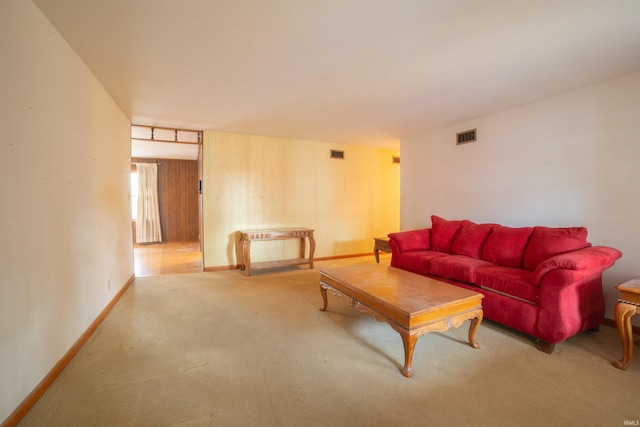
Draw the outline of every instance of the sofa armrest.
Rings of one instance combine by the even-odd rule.
[[[536,267],[533,273],[532,280],[535,285],[540,285],[545,275],[554,270],[562,269],[579,271],[578,270],[594,272],[602,272],[613,265],[617,259],[621,257],[622,253],[616,249],[603,246],[592,246],[558,255],[546,260]]]
[[[387,234],[390,239],[390,245],[393,251],[395,245],[399,252],[422,251],[430,249],[430,228],[425,229],[421,229]]]
[[[595,269],[574,270],[568,269],[557,269],[550,271],[545,275],[539,288],[537,337],[550,343],[557,343],[576,334],[600,325],[604,319],[605,305],[602,283],[602,272]]]

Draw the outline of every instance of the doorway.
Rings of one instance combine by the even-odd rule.
[[[191,273],[203,271],[201,231],[201,197],[200,193],[202,132],[140,126],[132,126],[131,182],[132,220],[134,259],[134,275],[139,276]],[[141,243],[136,242],[136,210],[137,202],[136,165],[141,163],[155,163],[157,167],[157,187],[161,234],[161,242]],[[180,133],[186,133],[189,142],[180,142]],[[175,138],[170,142],[166,141],[171,137]]]

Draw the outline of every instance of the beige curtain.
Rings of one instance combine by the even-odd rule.
[[[136,243],[153,243],[162,241],[161,227],[159,211],[157,180],[157,163],[136,163],[138,178],[138,203],[136,223]]]

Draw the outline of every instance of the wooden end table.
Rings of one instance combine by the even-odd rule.
[[[482,294],[465,289],[403,270],[379,264],[364,264],[320,271],[320,291],[324,302],[320,310],[325,311],[327,307],[327,289],[339,297],[346,299],[353,308],[371,315],[378,321],[385,322],[401,335],[405,356],[404,366],[401,371],[405,377],[412,377],[412,357],[419,336],[435,331],[445,331],[453,327],[459,327],[465,320],[471,320],[468,338],[470,345],[474,348],[479,348],[479,344],[475,341],[475,334],[483,318],[482,301]]]
[[[615,318],[617,327],[620,334],[623,345],[623,355],[621,359],[613,363],[614,366],[625,371],[631,362],[633,350],[633,336],[631,320],[634,315],[640,312],[640,277],[616,286],[620,293],[618,301],[615,307]],[[635,343],[640,345],[640,339]]]
[[[374,238],[374,255],[377,263],[379,263],[379,253],[380,251],[384,252],[391,253],[391,249],[388,238]]]

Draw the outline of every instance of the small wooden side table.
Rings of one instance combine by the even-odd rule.
[[[614,366],[622,370],[626,370],[631,361],[634,346],[631,320],[634,315],[640,312],[640,277],[616,286],[620,293],[618,301],[615,307],[615,318],[617,327],[620,334],[623,345],[623,358],[613,363]],[[640,343],[639,339],[636,344]]]
[[[389,244],[389,239],[387,238],[374,238],[374,255],[377,263],[379,263],[379,251],[390,253],[391,253],[391,248]]]

